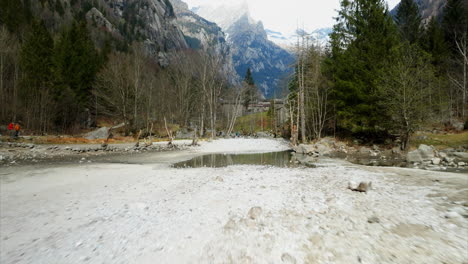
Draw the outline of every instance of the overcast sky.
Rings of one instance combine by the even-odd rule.
[[[309,31],[320,28],[333,26],[334,22],[333,17],[336,17],[336,10],[339,9],[339,0],[188,0],[184,0],[191,8],[195,6],[206,5],[213,5],[242,3],[244,1],[248,3],[251,15],[256,20],[261,20],[264,24],[265,28],[281,32],[284,34],[290,34],[294,32],[297,27],[304,28]],[[391,10],[400,0],[387,0]]]

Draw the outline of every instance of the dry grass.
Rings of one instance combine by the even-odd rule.
[[[454,148],[463,145],[468,145],[468,131],[466,131],[461,133],[439,134],[426,133],[414,136],[411,144],[414,148],[422,144],[431,145],[438,148]],[[420,139],[424,136],[428,138]]]

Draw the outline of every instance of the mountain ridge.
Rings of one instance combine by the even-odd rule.
[[[226,6],[213,7],[203,6],[197,8],[197,14],[205,18],[218,24],[226,34],[228,42],[232,50],[234,66],[239,76],[244,76],[248,68],[250,68],[257,86],[265,98],[269,98],[281,96],[283,88],[282,82],[292,74],[294,58],[292,54],[268,39],[268,35],[261,21],[256,21],[251,17],[248,7],[244,4],[233,6],[228,9]]]

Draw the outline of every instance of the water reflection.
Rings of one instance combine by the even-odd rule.
[[[210,154],[196,157],[190,160],[174,164],[173,167],[178,168],[189,168],[210,167],[215,168],[224,167],[232,165],[267,165],[279,167],[289,167],[292,154],[290,151],[284,151],[282,152],[263,153],[255,154]]]

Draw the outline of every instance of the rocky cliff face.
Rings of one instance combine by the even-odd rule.
[[[233,84],[239,82],[239,77],[234,68],[232,57],[231,49],[228,43],[227,43],[225,34],[217,24],[209,21],[189,10],[188,5],[180,0],[171,0],[177,19],[177,24],[183,33],[186,41],[189,47],[195,50],[203,50],[203,51],[222,58],[224,68],[224,72]]]
[[[448,0],[414,0],[417,4],[420,10],[422,19],[423,19],[423,23],[425,24],[433,17],[437,17],[442,14],[443,10],[444,7],[447,1]],[[394,15],[396,14],[399,6],[398,4],[394,9],[391,10],[391,14]]]
[[[169,0],[105,0],[108,9],[112,10],[112,20],[117,21],[118,25],[114,25],[114,28],[118,29],[119,33],[131,41],[136,40],[143,41],[149,52],[159,59],[160,64],[167,64],[166,52],[189,48],[181,30],[178,28],[174,9]]]
[[[281,95],[282,89],[281,83],[289,77],[292,72],[291,66],[294,61],[294,57],[289,53],[268,39],[267,33],[261,22],[256,22],[250,17],[248,9],[245,5],[235,7],[220,7],[213,9],[206,7],[199,8],[197,12],[199,15],[220,25],[227,35],[227,40],[232,50],[234,66],[237,72],[240,76],[244,76],[248,68],[251,68],[256,84],[264,96],[268,98]]]

